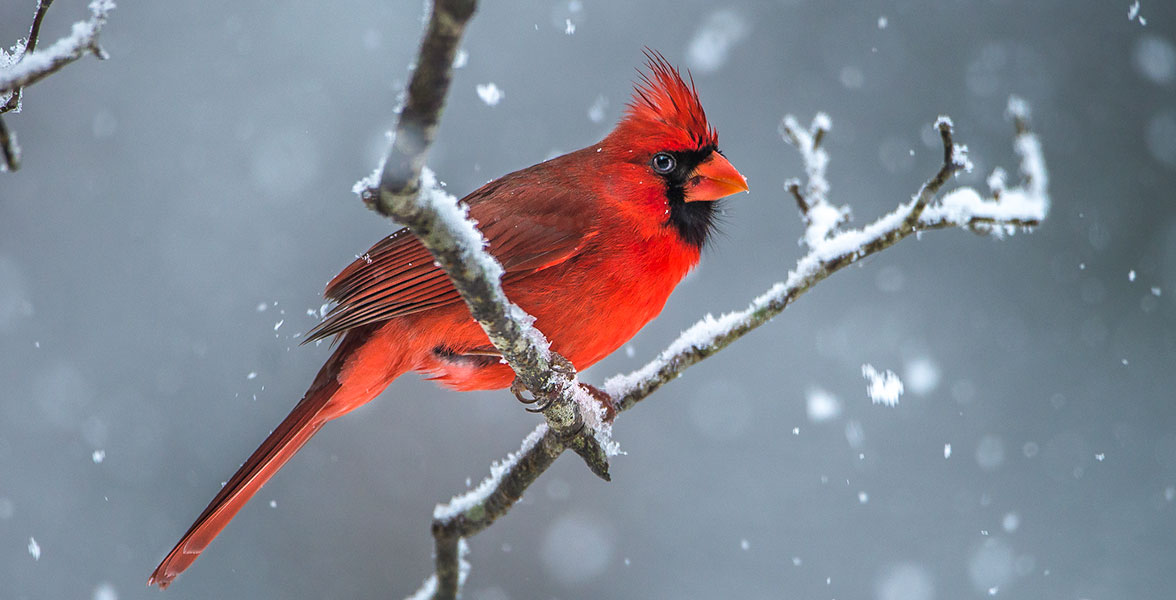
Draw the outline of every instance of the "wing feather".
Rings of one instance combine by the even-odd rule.
[[[597,232],[597,218],[588,211],[577,211],[586,204],[572,195],[571,186],[535,185],[534,178],[543,176],[544,163],[487,184],[464,199],[489,244],[489,250],[502,264],[508,278],[514,280],[565,261],[578,253]],[[342,333],[357,327],[458,302],[460,297],[442,269],[436,266],[431,255],[410,231],[401,229],[378,242],[339,273],[327,286],[324,296],[338,303],[307,336],[305,343]]]

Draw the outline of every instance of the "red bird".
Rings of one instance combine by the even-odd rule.
[[[698,261],[715,219],[715,200],[749,189],[744,178],[717,150],[717,131],[709,126],[692,81],[688,83],[659,54],[647,53],[649,74],[643,74],[625,114],[614,130],[599,143],[495,179],[463,198],[505,272],[502,283],[508,297],[536,318],[535,325],[578,370],[585,369],[620,347],[660,312],[675,287]],[[308,336],[308,341],[341,334],[341,343],[317,375],[304,397],[226,484],[152,574],[148,583],[166,587],[195,560],[236,513],[324,424],[372,400],[400,375],[414,370],[459,391],[507,388],[514,378],[441,269],[435,266],[430,253],[404,228],[383,239],[329,282],[324,295],[338,304]]]

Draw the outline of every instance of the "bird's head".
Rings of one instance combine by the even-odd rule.
[[[604,142],[614,149],[624,151],[629,174],[653,185],[659,192],[669,211],[668,225],[675,226],[686,242],[701,247],[711,229],[715,201],[730,195],[749,190],[746,180],[719,151],[717,131],[709,124],[691,77],[685,78],[656,51],[646,50],[647,70],[642,72],[624,116]]]

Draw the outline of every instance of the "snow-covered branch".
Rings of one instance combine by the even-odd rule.
[[[94,0],[88,5],[92,16],[87,20],[74,23],[70,35],[61,38],[45,49],[38,51],[36,47],[42,21],[53,0],[38,0],[28,39],[17,42],[11,54],[0,48],[0,114],[8,112],[20,112],[23,89],[58,71],[89,53],[103,60],[107,56],[98,44],[98,36],[110,12],[115,6],[113,0]],[[14,135],[0,119],[0,156],[4,157],[0,170],[16,171],[20,164],[20,150]]]
[[[443,268],[496,349],[517,374],[512,392],[544,414],[546,422],[530,436],[517,457],[508,458],[480,487],[437,510],[432,527],[436,545],[435,572],[413,597],[455,598],[468,570],[460,549],[464,539],[490,525],[521,497],[521,492],[567,448],[577,452],[596,475],[608,480],[607,455],[615,449],[608,437],[612,427],[599,392],[580,385],[570,362],[550,350],[548,341],[533,325],[533,318],[508,300],[501,287],[502,267],[486,250],[487,242],[468,215],[467,207],[442,189],[434,174],[425,165],[449,87],[454,56],[467,22],[476,8],[475,0],[435,0],[387,156],[375,173],[356,184],[355,190],[370,208],[408,227]],[[534,397],[526,401],[522,395],[529,392]]]
[[[1010,112],[1017,123],[1017,144],[1025,184],[1007,189],[1001,172],[989,179],[994,197],[985,200],[971,188],[958,188],[937,204],[933,202],[946,182],[960,169],[969,168],[965,148],[952,142],[951,121],[943,116],[936,123],[944,145],[943,166],[908,203],[861,229],[842,229],[851,211],[828,203],[827,154],[820,145],[831,124],[827,116],[819,115],[809,130],[802,130],[790,116],[781,127],[785,137],[800,149],[808,178],[804,186],[796,179],[787,184],[807,224],[803,242],[810,248],[785,281],[775,285],[743,311],[703,319],[641,370],[606,381],[605,392],[580,384],[570,363],[550,350],[546,338],[532,326],[533,319],[506,297],[501,286],[502,267],[484,250],[488,244],[457,199],[443,190],[425,163],[449,85],[455,51],[476,3],[472,0],[436,0],[389,152],[375,173],[356,184],[355,190],[369,207],[407,226],[422,242],[447,274],[498,351],[517,373],[512,391],[522,399],[523,392],[531,393],[547,419],[524,440],[519,450],[492,466],[490,475],[473,489],[435,508],[432,529],[435,542],[435,571],[411,598],[455,598],[469,571],[464,540],[492,525],[567,448],[580,454],[596,474],[608,480],[607,454],[616,450],[608,438],[614,414],[631,407],[687,368],[771,319],[812,286],[838,270],[922,230],[957,226],[1000,235],[1040,223],[1048,210],[1044,162],[1037,139],[1029,132],[1023,103],[1010,102]]]
[[[841,269],[921,231],[957,227],[998,236],[1011,235],[1019,229],[1034,227],[1046,218],[1049,208],[1046,165],[1039,141],[1029,128],[1027,104],[1017,98],[1010,98],[1008,112],[1015,124],[1014,149],[1020,159],[1021,185],[1005,189],[1003,171],[998,170],[989,180],[994,193],[987,199],[971,187],[959,187],[946,194],[937,204],[934,200],[953,173],[969,168],[965,147],[953,143],[951,120],[941,116],[936,122],[944,147],[944,161],[938,173],[924,184],[919,192],[892,212],[859,229],[842,229],[808,221],[804,238],[811,250],[797,262],[785,281],[779,282],[751,302],[748,308],[713,318],[710,314],[687,330],[654,360],[634,372],[609,379],[603,388],[616,402],[618,411],[627,410],[669,381],[678,378],[686,368],[715,353],[757,327],[771,320],[811,287]],[[807,199],[813,197],[812,189],[827,189],[827,184],[810,180],[814,175],[823,181],[826,157],[810,150],[816,146],[801,135],[797,137],[810,178]],[[799,189],[799,182],[793,182],[792,189]],[[827,202],[822,194],[817,201]]]

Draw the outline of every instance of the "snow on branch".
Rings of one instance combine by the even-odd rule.
[[[36,50],[39,33],[45,14],[53,0],[38,0],[28,38],[20,41],[14,46],[11,54],[0,48],[0,115],[9,112],[20,112],[23,89],[58,71],[68,64],[88,54],[92,54],[101,60],[108,57],[98,44],[98,36],[110,12],[115,6],[113,0],[94,0],[88,5],[92,16],[87,20],[73,23],[70,35],[58,40],[44,50]],[[0,170],[15,171],[20,167],[20,149],[15,136],[0,119],[0,155],[3,159]]]
[[[944,147],[943,165],[912,199],[860,229],[820,228],[815,236],[810,230],[817,225],[807,221],[804,240],[811,250],[799,260],[784,282],[778,282],[743,309],[716,318],[709,315],[685,331],[654,360],[634,372],[610,378],[603,387],[616,403],[618,412],[627,410],[669,381],[678,378],[686,368],[723,349],[737,339],[774,318],[810,288],[842,268],[889,247],[911,235],[926,230],[958,227],[999,237],[1037,226],[1046,218],[1049,208],[1048,177],[1040,142],[1030,129],[1027,103],[1015,97],[1009,100],[1007,113],[1015,123],[1014,149],[1020,158],[1021,185],[1005,189],[1003,170],[988,180],[998,184],[987,199],[971,187],[957,187],[937,202],[933,202],[945,184],[956,172],[970,167],[965,147],[953,142],[951,120],[943,116],[935,122]],[[823,181],[827,157],[818,148],[820,137],[815,133],[808,136],[795,125],[795,119],[786,118],[784,130],[794,132],[790,137],[800,149],[809,178],[801,205],[827,202],[822,191],[829,189]],[[795,182],[791,189],[800,190],[800,182]],[[814,132],[824,131],[827,127],[814,127]]]
[[[534,319],[508,300],[501,287],[502,267],[486,250],[487,242],[468,215],[468,208],[442,189],[435,175],[425,167],[428,151],[433,141],[451,79],[451,70],[464,28],[476,7],[476,0],[435,0],[387,155],[375,173],[356,184],[355,190],[370,208],[408,227],[443,268],[494,346],[517,374],[512,390],[521,400],[528,391],[547,421],[528,438],[519,453],[495,467],[490,478],[473,491],[436,510],[433,526],[436,552],[434,573],[414,597],[455,598],[467,571],[460,549],[463,540],[488,526],[511,507],[526,487],[569,447],[582,457],[595,474],[608,480],[607,455],[617,450],[609,438],[611,423],[602,394],[578,383],[572,363],[550,350],[547,339],[533,326]]]
[[[1008,112],[1017,127],[1014,148],[1020,159],[1021,185],[1008,189],[1003,171],[995,171],[989,182],[994,183],[992,197],[984,198],[970,187],[959,187],[935,202],[944,185],[956,172],[970,168],[965,147],[953,142],[951,121],[943,116],[935,122],[944,147],[943,162],[938,172],[907,202],[900,204],[895,210],[860,229],[841,229],[850,212],[847,208],[834,208],[827,200],[828,185],[824,177],[828,156],[819,145],[830,124],[828,118],[820,114],[809,131],[801,130],[792,117],[784,120],[785,136],[801,150],[808,178],[802,190],[800,181],[793,181],[789,187],[807,221],[804,242],[811,249],[783,280],[752,301],[748,308],[716,318],[708,315],[686,331],[653,361],[630,374],[614,376],[604,383],[604,393],[589,387],[591,394],[602,394],[617,413],[630,408],[666,383],[682,375],[686,368],[717,352],[780,313],[800,295],[835,272],[922,230],[958,227],[999,236],[1039,225],[1048,213],[1047,173],[1040,144],[1029,128],[1027,105],[1015,98],[1010,100]],[[433,532],[437,546],[436,574],[428,579],[416,597],[425,597],[436,589],[435,599],[454,597],[436,585],[435,581],[457,581],[462,567],[455,543],[486,528],[506,512],[570,444],[544,423],[525,439],[520,450],[492,466],[490,475],[472,490],[434,509]],[[836,212],[837,219],[809,219],[814,208]],[[884,392],[894,396],[900,380],[882,382]],[[573,438],[572,449],[585,455],[575,444],[584,438]]]

